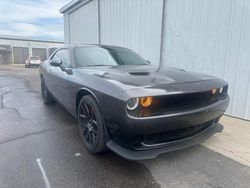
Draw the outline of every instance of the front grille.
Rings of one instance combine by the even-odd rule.
[[[223,89],[222,93],[217,92],[214,96],[211,91],[211,90],[201,92],[189,93],[174,94],[170,95],[157,96],[153,96],[153,102],[151,106],[147,108],[143,108],[143,107],[139,105],[135,110],[129,111],[128,112],[131,116],[140,117],[145,117],[156,116],[174,113],[197,109],[203,107],[205,107],[214,103],[220,100],[225,100],[228,96],[227,94],[228,86],[224,86]]]
[[[216,93],[218,94],[212,96],[211,91],[206,91],[204,92],[190,93],[184,94],[180,94],[168,96],[163,96],[157,97],[155,103],[153,107],[173,109],[180,107],[182,108],[195,106],[196,105],[200,106],[204,105],[208,105],[213,103],[219,100],[223,97],[223,94]]]
[[[193,136],[201,132],[206,129],[213,124],[213,121],[210,121],[199,125],[185,128],[169,131],[164,132],[155,134],[147,135],[143,136],[143,143],[148,145],[152,145],[156,144],[163,143],[180,140],[186,138]]]
[[[177,94],[173,95],[161,96],[154,97],[153,103],[151,107],[146,109],[141,107],[140,107],[135,111],[131,112],[130,111],[131,115],[139,117],[154,116],[160,115],[168,113],[173,113],[185,110],[193,109],[202,107],[210,105],[218,101],[227,97],[227,86],[225,86],[222,93],[217,92],[215,95],[212,95],[211,90],[202,92],[191,93]]]

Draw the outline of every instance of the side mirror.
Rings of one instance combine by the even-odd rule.
[[[148,60],[146,60],[146,63],[149,65],[152,63]]]
[[[50,60],[50,65],[56,67],[60,67],[62,63],[62,61],[60,60],[52,60],[54,59]]]

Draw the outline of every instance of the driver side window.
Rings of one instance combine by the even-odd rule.
[[[62,65],[67,68],[71,67],[70,66],[69,53],[68,49],[60,49],[62,50],[58,50],[52,58],[54,60],[60,60],[62,61]]]

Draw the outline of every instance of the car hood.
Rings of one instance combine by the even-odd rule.
[[[154,66],[148,65],[124,65],[122,66],[102,66],[90,67],[80,68],[80,70],[86,73],[94,75],[102,78],[106,80],[122,87],[127,90],[136,88],[141,87],[160,87],[167,84],[167,85],[171,84],[191,82],[198,82],[206,80],[211,80],[216,78],[205,74],[189,72],[179,69],[173,68],[158,68]]]

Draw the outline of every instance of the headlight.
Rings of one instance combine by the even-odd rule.
[[[216,95],[217,91],[216,87],[215,89],[214,87],[211,91],[212,95]]]
[[[132,98],[127,101],[127,108],[130,110],[134,110],[138,107],[139,103],[141,107],[146,108],[150,107],[151,106],[153,101],[153,97],[150,96],[148,97]]]
[[[223,91],[223,87],[219,88],[219,90],[220,95]]]
[[[152,104],[153,98],[151,97],[143,97],[141,98],[140,99],[140,103],[143,107],[147,108],[148,107]]]
[[[137,108],[139,103],[139,99],[137,98],[132,98],[128,100],[127,103],[127,107],[129,110],[133,110]]]

